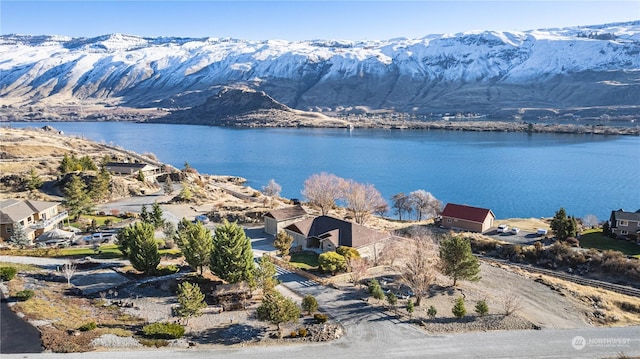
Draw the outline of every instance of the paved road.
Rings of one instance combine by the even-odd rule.
[[[19,317],[9,308],[7,303],[1,290],[0,291],[0,353],[4,359],[5,354],[16,353],[38,353],[42,352],[42,343],[40,337],[40,333],[38,329],[23,320]]]

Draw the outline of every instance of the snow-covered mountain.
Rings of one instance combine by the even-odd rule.
[[[506,108],[560,108],[604,106],[611,107],[640,107],[640,21],[607,25],[511,32],[485,31],[432,35],[417,39],[394,39],[383,41],[341,41],[337,40],[287,41],[280,40],[250,41],[226,38],[148,38],[119,34],[88,38],[10,35],[0,36],[0,104],[66,104],[94,102],[114,103],[135,107],[187,107],[201,104],[225,86],[241,86],[263,91],[274,99],[292,108],[305,110],[384,109],[417,113],[467,111],[493,113]]]

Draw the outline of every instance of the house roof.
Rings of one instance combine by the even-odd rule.
[[[281,209],[273,210],[264,215],[267,217],[274,218],[277,222],[298,218],[304,216],[308,214],[301,206],[293,206],[284,208]]]
[[[56,202],[51,202],[28,200],[23,201],[14,199],[8,199],[6,200],[0,201],[0,223],[5,224],[10,224],[18,222],[36,213],[40,213],[54,207],[60,204]]]
[[[358,248],[381,240],[390,237],[388,233],[379,232],[357,224],[350,222],[327,216],[320,216],[291,224],[285,228],[308,237],[316,237],[322,240],[328,240],[337,246],[348,246]]]
[[[442,217],[449,217],[466,220],[468,221],[481,223],[485,221],[488,214],[495,218],[495,216],[492,211],[488,209],[463,205],[448,203],[442,213]]]
[[[104,166],[108,169],[120,168],[135,169],[154,169],[158,167],[154,166],[144,163],[126,162],[109,162]]]
[[[617,210],[619,211],[612,211],[612,215],[615,220],[620,220],[635,221],[640,222],[640,212],[626,212],[622,210]]]

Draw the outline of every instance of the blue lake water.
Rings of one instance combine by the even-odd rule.
[[[78,135],[101,142],[111,143],[141,153],[152,152],[163,162],[182,168],[186,161],[202,173],[240,176],[246,178],[249,186],[260,189],[272,178],[282,186],[282,196],[299,199],[304,180],[314,173],[327,172],[374,185],[386,199],[397,193],[425,189],[442,201],[491,208],[498,218],[521,217],[551,217],[561,206],[577,218],[592,213],[600,220],[608,219],[611,210],[622,208],[634,211],[640,209],[640,137],[558,134],[537,134],[494,132],[469,132],[432,130],[262,129],[237,129],[201,126],[104,122],[78,123],[12,123],[12,127],[41,127],[48,124],[70,135]]]

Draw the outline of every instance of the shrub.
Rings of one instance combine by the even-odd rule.
[[[290,334],[291,339],[292,338],[296,338],[298,336],[298,332],[294,331],[293,330]]]
[[[489,308],[487,303],[486,300],[481,300],[476,303],[475,308],[476,313],[477,313],[482,317],[488,313],[489,312]]]
[[[161,276],[168,275],[176,273],[180,271],[180,269],[177,265],[171,264],[164,266],[159,266],[156,270],[156,275]]]
[[[437,309],[432,305],[428,308],[427,312],[427,316],[428,315],[430,319],[435,319],[435,318],[437,314]]]
[[[460,319],[466,315],[466,309],[464,303],[464,299],[463,297],[459,297],[456,301],[452,309],[452,313],[453,313],[455,317]]]
[[[156,339],[179,339],[184,335],[185,331],[184,327],[182,325],[175,323],[162,323],[158,322],[147,325],[143,327],[143,332],[145,336]]]
[[[86,323],[79,327],[78,330],[85,332],[85,331],[89,331],[93,330],[97,328],[97,324],[93,321]]]
[[[0,281],[9,281],[13,279],[16,275],[18,270],[14,267],[0,267]]]
[[[32,290],[26,289],[27,290],[23,290],[16,293],[14,297],[19,301],[26,301],[33,297],[35,294],[36,293]]]
[[[369,283],[368,290],[371,295],[376,299],[380,300],[384,298],[384,292],[376,279],[372,279]]]
[[[324,314],[319,313],[315,313],[317,314],[314,314],[314,320],[318,323],[324,323],[328,320],[328,316]]]
[[[299,336],[302,337],[306,337],[307,335],[307,329],[305,328],[299,328],[298,333]]]
[[[168,341],[164,339],[147,339],[143,338],[138,341],[143,345],[147,347],[157,347],[155,348],[165,347],[169,345]]]

